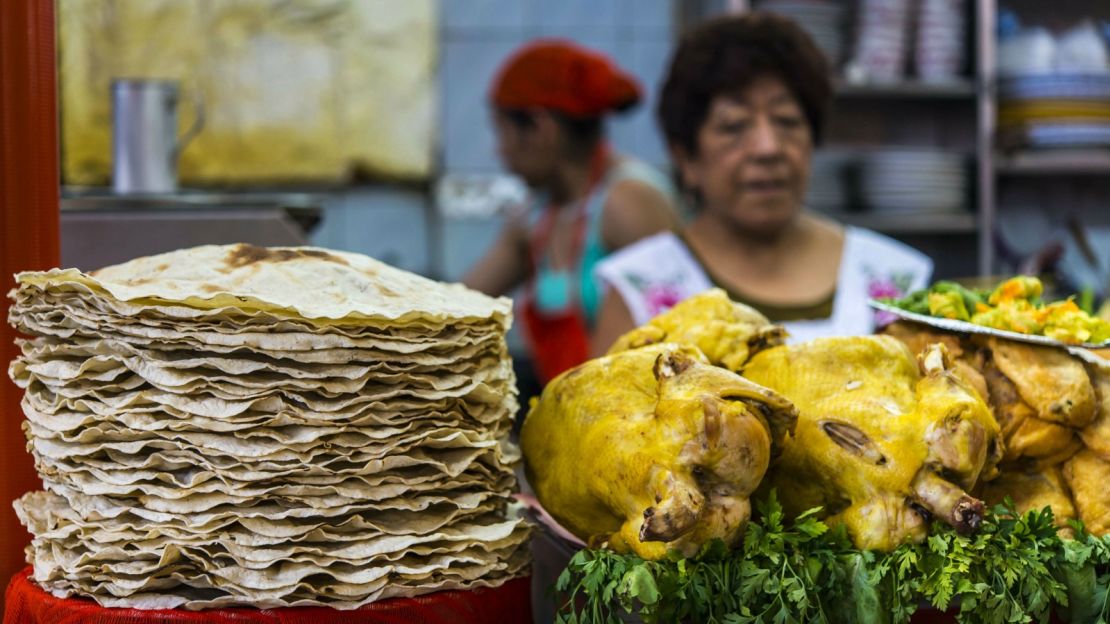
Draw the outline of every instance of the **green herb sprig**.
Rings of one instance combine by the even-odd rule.
[[[1046,622],[1054,609],[1069,624],[1110,624],[1110,536],[1100,538],[1089,535],[1078,522],[1073,525],[1075,540],[1060,538],[1050,508],[1019,515],[1009,501],[988,514],[978,534],[963,537],[947,526],[933,525],[931,535],[924,543],[903,545],[888,554],[853,549],[842,527],[828,528],[815,508],[788,522],[773,492],[767,500],[757,503],[758,515],[749,525],[741,548],[730,552],[719,540],[706,545],[694,558],[683,558],[674,553],[657,562],[604,550],[583,550],[575,555],[555,586],[567,599],[556,621],[564,623],[618,623],[633,614],[646,622],[773,623],[905,624],[921,603],[943,610],[954,609],[961,624]]]

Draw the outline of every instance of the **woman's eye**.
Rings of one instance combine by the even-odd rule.
[[[775,117],[777,124],[785,128],[793,129],[802,126],[804,122],[800,116],[790,115],[786,115],[782,116]]]
[[[718,125],[718,128],[720,132],[728,134],[739,134],[745,131],[749,127],[750,123],[746,120],[740,120],[738,121],[725,122]]]

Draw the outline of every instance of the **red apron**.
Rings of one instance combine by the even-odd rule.
[[[532,276],[526,289],[522,307],[523,326],[531,349],[534,367],[544,385],[561,373],[587,360],[590,352],[589,327],[579,300],[577,279],[570,280],[571,291],[566,305],[560,310],[541,309],[537,304],[536,287],[558,206],[548,205],[542,215],[530,242],[530,255],[532,262]],[[575,205],[575,231],[572,252],[571,276],[577,277],[580,270],[581,256],[590,220],[588,210],[589,201],[604,174],[609,152],[608,146],[602,143],[592,156],[590,181],[586,195]]]

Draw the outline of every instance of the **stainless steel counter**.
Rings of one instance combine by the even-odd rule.
[[[61,253],[63,266],[89,270],[143,256],[204,244],[226,244],[242,242],[265,246],[292,246],[308,244],[308,235],[319,223],[322,217],[320,196],[283,193],[214,193],[187,191],[171,195],[114,195],[102,189],[63,189],[61,204]]]

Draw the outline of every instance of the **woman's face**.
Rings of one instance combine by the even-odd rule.
[[[556,165],[557,143],[557,129],[556,124],[549,114],[539,111],[533,116],[530,124],[525,125],[511,118],[503,112],[495,109],[493,113],[493,125],[496,137],[498,154],[505,167],[514,174],[520,177],[530,186],[534,188],[542,187],[549,179]]]
[[[813,144],[813,138],[802,108],[780,79],[765,75],[736,95],[718,96],[711,102],[708,114],[697,135],[698,153],[689,155],[679,152],[677,158],[684,184],[700,193],[704,210],[747,232],[774,234],[787,225],[800,211],[806,189]]]

